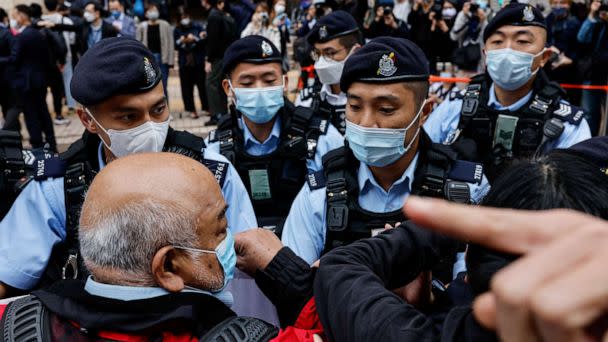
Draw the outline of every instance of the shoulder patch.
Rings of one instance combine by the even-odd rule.
[[[448,175],[448,178],[453,180],[462,181],[469,183],[475,183],[479,184],[482,180],[484,171],[483,164],[460,160],[457,160],[452,163],[451,169]]]
[[[327,133],[328,128],[329,124],[329,121],[320,117],[316,116],[315,115],[312,119],[311,117],[309,128],[317,131],[321,134],[323,135]]]
[[[326,180],[325,177],[324,172],[323,170],[307,174],[306,177],[306,181],[311,191],[312,190],[316,190],[325,187]]]
[[[44,180],[48,178],[63,177],[65,174],[67,165],[65,161],[58,157],[52,157],[54,158],[36,160],[35,165],[35,174],[34,176],[35,180]]]
[[[578,126],[584,117],[584,111],[580,108],[572,105],[568,103],[562,101],[557,108],[553,113],[553,115],[561,120]]]
[[[229,164],[227,162],[223,162],[214,160],[207,159],[203,159],[202,162],[211,172],[220,186],[220,188],[223,188],[227,176]]]

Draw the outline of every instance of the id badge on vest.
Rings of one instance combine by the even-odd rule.
[[[507,151],[511,151],[513,145],[517,124],[519,119],[518,117],[501,114],[497,117],[495,131],[494,133],[493,146],[502,145]]]
[[[250,187],[251,192],[252,200],[264,200],[271,199],[271,193],[270,188],[268,171],[265,169],[254,169],[248,171],[249,175]]]

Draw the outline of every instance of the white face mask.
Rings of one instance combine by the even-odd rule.
[[[186,26],[190,25],[190,21],[191,22],[189,18],[185,18],[180,21],[181,25]]]
[[[278,4],[274,6],[275,13],[278,15],[283,14],[285,11],[285,6],[283,5]]]
[[[19,29],[20,27],[20,26],[17,21],[16,19],[10,19],[10,27],[14,29]]]
[[[131,154],[149,152],[161,152],[165,142],[171,118],[163,122],[159,123],[148,121],[139,126],[129,129],[124,130],[104,129],[93,116],[89,110],[85,108],[87,113],[97,125],[108,137],[110,141],[108,145],[105,140],[101,139],[105,146],[118,158]]]
[[[159,12],[155,11],[150,11],[146,13],[146,18],[150,20],[155,20],[159,18]]]
[[[343,71],[344,65],[350,55],[350,51],[348,55],[344,60],[340,61],[336,61],[329,59],[327,59],[323,56],[319,57],[319,60],[315,62],[314,67],[318,75],[321,82],[326,85],[330,85],[339,84],[341,76]]]
[[[95,19],[95,14],[91,13],[92,12],[85,11],[83,15],[85,20],[90,23],[94,22],[96,18]]]

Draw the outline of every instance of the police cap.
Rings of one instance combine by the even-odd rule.
[[[487,25],[484,31],[483,36],[484,43],[496,30],[505,25],[524,26],[538,26],[546,29],[545,20],[541,11],[533,6],[527,4],[515,3],[511,3],[499,11]]]
[[[416,44],[409,40],[403,38],[387,37],[378,37],[357,50],[346,60],[340,84],[342,91],[346,92],[349,86],[354,82],[379,83],[390,83],[428,80],[429,74],[429,63],[423,52]]]
[[[135,39],[123,37],[117,37],[103,39],[91,47],[82,57],[75,68],[70,87],[72,95],[82,105],[89,106],[97,104],[113,96],[145,92],[155,87],[161,81],[161,74],[160,69],[149,49]]]
[[[354,18],[347,12],[340,10],[338,10],[320,18],[315,24],[307,36],[307,41],[312,45],[316,43],[323,43],[339,37],[360,31],[359,28]]]
[[[224,74],[229,74],[235,68],[237,64],[244,62],[257,64],[276,63],[282,63],[282,56],[278,49],[271,41],[264,37],[256,35],[252,35],[237,40],[230,45],[224,53],[223,64],[223,70]]]
[[[592,138],[571,146],[568,150],[572,151],[580,155],[596,164],[601,168],[604,169],[608,168],[608,136],[600,136]]]

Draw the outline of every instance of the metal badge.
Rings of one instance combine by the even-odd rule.
[[[146,82],[147,86],[149,86],[153,84],[156,79],[157,75],[151,63],[147,57],[144,57],[144,70],[146,78]]]
[[[319,38],[323,40],[327,38],[328,37],[328,33],[327,28],[326,26],[321,26],[319,30]]]
[[[396,58],[394,52],[392,52],[388,55],[383,55],[379,61],[379,68],[377,72],[377,75],[381,75],[387,77],[394,75],[397,70],[397,67],[395,66]]]
[[[273,52],[272,48],[268,42],[264,41],[263,41],[261,45],[262,53],[262,57],[264,58],[272,56]]]
[[[533,21],[534,19],[534,14],[531,6],[529,5],[523,9],[523,20],[529,22]]]

